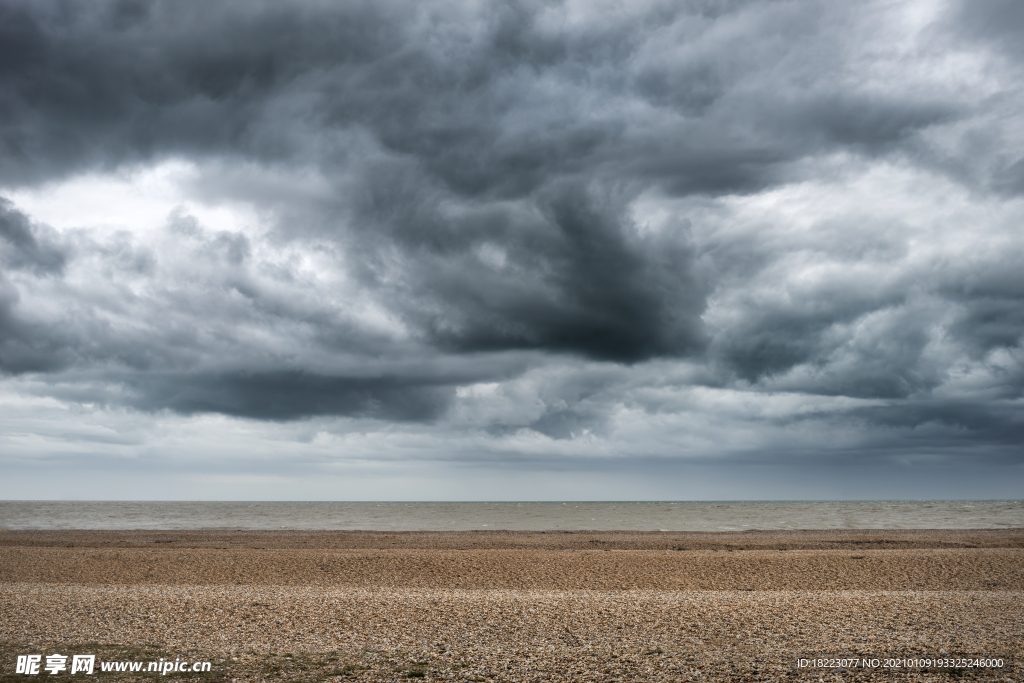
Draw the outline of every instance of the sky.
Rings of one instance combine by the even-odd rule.
[[[1024,488],[1024,8],[1018,0],[933,1],[675,0],[237,2],[0,0],[0,485],[0,499],[312,500],[606,500],[1020,498]]]

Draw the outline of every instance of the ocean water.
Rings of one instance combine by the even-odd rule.
[[[1024,500],[938,500],[934,501],[833,501],[609,502],[116,502],[0,501],[0,529],[107,529],[372,530],[401,531],[424,530],[633,530],[706,531],[804,529],[1024,528]]]

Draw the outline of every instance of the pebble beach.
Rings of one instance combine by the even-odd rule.
[[[0,532],[0,634],[5,680],[30,680],[13,672],[17,654],[95,653],[98,659],[194,658],[212,661],[211,673],[169,675],[227,681],[400,681],[524,681],[1020,680],[1024,638],[1024,530],[838,531],[709,533],[643,532],[202,532],[106,531]],[[111,680],[152,680],[152,674],[96,673]],[[846,666],[800,667],[798,660],[838,659]],[[965,666],[964,662],[995,657],[1005,662],[1000,668]],[[881,659],[878,667],[851,666],[850,661]]]

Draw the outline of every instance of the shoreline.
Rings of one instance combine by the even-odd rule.
[[[1024,548],[1024,528],[985,529],[823,529],[719,531],[646,531],[560,530],[542,531],[492,530],[452,531],[286,530],[247,530],[225,529],[173,530],[128,529],[114,530],[72,529],[64,530],[18,530],[0,529],[0,547],[149,547],[156,544],[179,548],[225,547],[263,549],[409,549],[452,550],[510,549],[567,550],[600,549],[623,550],[795,550],[985,548]]]

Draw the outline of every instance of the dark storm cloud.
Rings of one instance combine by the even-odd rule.
[[[900,300],[893,301],[894,296],[873,298],[836,292],[831,297],[817,292],[784,306],[750,310],[742,324],[721,334],[715,349],[742,380],[753,383],[779,376],[802,366],[809,369],[810,375],[794,381],[791,386],[805,392],[868,398],[904,398],[916,392],[929,390],[941,383],[943,369],[932,367],[924,356],[926,348],[934,341],[931,330],[935,311],[928,305],[917,306]],[[975,339],[978,331],[970,330],[967,335]]]
[[[43,186],[80,174],[185,159],[206,170],[191,190],[211,202],[235,201],[264,209],[269,228],[245,233],[212,229],[184,212],[174,213],[160,237],[59,235],[5,204],[0,209],[0,257],[11,274],[0,277],[0,368],[13,374],[101,368],[114,390],[105,400],[149,411],[210,412],[272,420],[334,414],[404,421],[435,421],[456,403],[456,386],[506,380],[527,367],[577,361],[623,364],[651,383],[639,366],[669,358],[704,366],[699,383],[720,387],[904,402],[937,389],[964,357],[980,363],[996,350],[1020,351],[1024,320],[1012,248],[967,267],[908,264],[913,221],[816,223],[811,243],[777,220],[737,238],[702,232],[686,211],[655,226],[633,210],[643,201],[725,201],[844,173],[860,164],[902,164],[966,184],[970,139],[935,141],[957,126],[980,127],[980,106],[912,60],[967,44],[988,46],[1016,61],[1014,3],[992,3],[957,20],[955,8],[918,52],[878,57],[863,45],[889,26],[888,15],[825,2],[664,2],[578,16],[562,3],[517,2],[483,6],[381,2],[232,4],[115,1],[84,4],[44,1],[0,3],[0,185],[13,190]],[[552,389],[531,413],[480,418],[494,435],[528,428],[557,439],[603,430],[629,383],[617,378],[592,395]],[[781,263],[802,252],[862,273],[800,285]],[[977,152],[997,180],[972,186],[1018,192],[1022,156],[1006,145],[1000,153]],[[307,175],[323,186],[315,191],[246,180],[252,166],[280,179]],[[45,301],[63,301],[68,315],[46,317]],[[480,365],[460,374],[441,362],[451,359]]]
[[[15,209],[8,200],[0,198],[0,371],[19,372],[57,369],[61,364],[56,357],[60,352],[60,344],[54,344],[45,330],[21,319],[17,312],[20,296],[17,285],[8,278],[23,270],[40,278],[60,277],[69,257],[68,247],[59,243],[53,231],[32,223],[23,213]]]
[[[6,269],[19,269],[28,268],[41,275],[61,273],[68,258],[66,251],[56,243],[52,230],[48,231],[42,226],[33,226],[28,217],[14,208],[10,201],[0,197],[0,263]]]
[[[402,268],[404,287],[392,295],[406,310],[405,315],[439,348],[460,352],[530,349],[581,354],[596,359],[631,362],[661,355],[683,355],[700,349],[701,343],[699,314],[703,308],[703,285],[693,272],[692,251],[683,235],[654,239],[635,234],[616,197],[595,198],[594,191],[570,183],[552,186],[528,204],[470,210],[468,215],[455,219],[442,215],[435,200],[403,197],[390,182],[379,182],[369,219],[387,228],[390,245],[404,245]],[[383,252],[371,243],[362,253]]]
[[[1017,448],[1024,437],[1024,423],[1016,406],[1009,402],[983,404],[965,399],[932,399],[934,400],[911,401],[900,405],[883,408],[868,408],[851,411],[850,416],[855,419],[862,419],[873,428],[881,427],[896,430],[904,430],[904,439],[909,442],[918,442],[919,447],[936,449],[943,446],[962,445],[969,446],[979,442],[1011,448],[1003,452],[1016,462],[1024,463],[1024,454]],[[1014,398],[1019,398],[1022,392],[1018,389]]]
[[[1018,60],[1024,56],[1024,47],[1019,39],[1024,27],[1024,9],[1019,3],[1012,0],[989,0],[981,3],[966,2],[962,1],[955,3],[956,11],[950,15],[951,29],[962,35],[975,39],[984,44],[1007,52],[1010,57]]]
[[[846,18],[815,3],[793,6],[765,2],[707,12],[707,3],[662,6],[579,27],[544,24],[544,15],[559,8],[539,3],[510,3],[475,10],[454,5],[413,9],[395,3],[190,5],[163,2],[76,4],[15,2],[5,3],[0,64],[5,106],[3,178],[22,183],[99,164],[111,166],[170,153],[240,155],[251,158],[331,165],[346,155],[331,135],[355,127],[369,130],[385,149],[414,160],[452,192],[465,196],[522,196],[562,176],[630,178],[679,192],[727,193],[761,188],[782,174],[787,163],[830,148],[851,147],[881,152],[964,108],[952,101],[876,94],[830,83],[839,45],[824,44]],[[820,73],[795,63],[792,77],[778,71],[783,63],[818,58],[824,63]],[[628,100],[644,105],[646,112],[620,109]]]
[[[265,420],[288,420],[313,415],[341,415],[399,421],[423,421],[436,418],[444,412],[454,394],[454,387],[418,383],[411,377],[333,377],[296,372],[261,373],[148,375],[144,378],[129,378],[127,387],[133,395],[132,403],[136,408],[153,410],[168,409],[184,414],[211,412]]]
[[[968,266],[950,267],[940,283],[940,291],[945,299],[957,305],[957,315],[949,330],[971,356],[978,358],[998,349],[1019,349],[1024,343],[1024,276],[1019,265],[1024,257],[1024,250],[1014,249],[1006,252],[998,262],[987,264],[983,270]]]
[[[73,277],[98,265],[105,270],[108,288],[83,288],[81,282],[62,282],[65,252],[36,237],[48,231],[42,226],[32,226],[24,215],[6,206],[0,225],[5,266],[54,279],[59,292],[75,291],[80,310],[66,311],[58,321],[35,319],[13,283],[0,278],[0,369],[13,374],[40,372],[55,374],[47,393],[69,400],[155,411],[167,409],[183,414],[213,412],[269,420],[285,420],[320,414],[420,422],[438,417],[450,403],[456,384],[473,380],[481,371],[470,363],[453,370],[428,361],[396,362],[389,369],[373,369],[374,359],[388,353],[388,344],[317,306],[273,287],[293,278],[286,269],[267,278],[249,268],[251,257],[248,239],[239,233],[205,231],[191,215],[172,214],[166,227],[164,248],[154,253],[123,232],[101,242],[79,233],[74,244]],[[256,328],[263,337],[277,335],[308,351],[327,348],[336,358],[348,353],[363,356],[345,372],[344,363],[328,368],[287,348],[276,360],[244,338]],[[486,377],[502,376],[502,366],[491,364]],[[209,354],[214,357],[204,370],[196,369]],[[204,319],[210,311],[216,311],[214,320]],[[226,352],[232,346],[244,356]]]
[[[728,193],[762,188],[784,173],[786,163],[832,148],[852,147],[883,152],[918,131],[949,118],[963,108],[952,100],[875,94],[830,83],[837,47],[823,44],[844,19],[811,2],[799,7],[759,2],[728,12],[700,12],[704,5],[661,7],[579,27],[544,24],[544,15],[559,8],[538,3],[509,3],[476,11],[456,6],[414,10],[392,3],[219,6],[112,2],[88,5],[45,3],[5,3],[0,71],[5,107],[3,176],[10,182],[27,182],[99,164],[109,166],[173,153],[219,155],[331,165],[352,162],[337,134],[356,128],[368,130],[383,148],[417,163],[429,178],[459,196],[518,197],[566,176],[660,185],[676,192]],[[790,77],[777,68],[788,61],[819,57],[825,65],[819,74],[799,66]],[[750,42],[771,31],[771,41]]]

